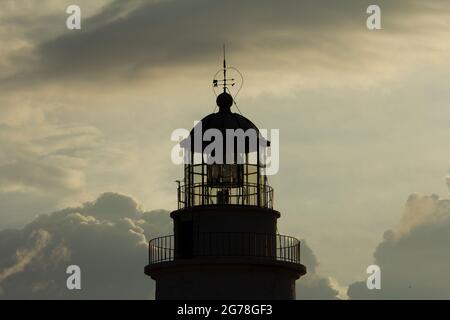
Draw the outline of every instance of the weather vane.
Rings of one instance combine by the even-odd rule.
[[[228,86],[229,85],[233,87],[236,83],[234,78],[227,78],[227,72],[228,68],[226,62],[226,48],[224,44],[223,49],[223,69],[219,70],[215,75],[213,81],[213,87],[216,88],[222,86],[224,92],[227,92]],[[216,78],[219,73],[223,72],[223,79],[218,79]],[[232,69],[237,70],[234,68],[229,68]]]

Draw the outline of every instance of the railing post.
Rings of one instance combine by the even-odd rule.
[[[167,238],[165,237],[161,240],[163,240],[163,250],[164,256],[163,261],[166,261],[166,252],[167,254],[166,246],[167,248],[166,244],[166,240]]]
[[[153,260],[152,259],[152,252],[151,245],[151,241],[149,241],[149,260],[150,264],[151,264]]]
[[[174,248],[173,244],[173,240],[171,240],[175,237],[172,235],[170,235],[169,238],[169,249],[168,247],[169,255],[169,260],[172,261],[173,259],[173,252]]]

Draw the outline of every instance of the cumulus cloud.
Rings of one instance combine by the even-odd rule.
[[[105,193],[96,200],[75,208],[70,208],[38,217],[21,230],[4,230],[0,232],[0,275],[1,299],[77,299],[81,298],[92,299],[147,299],[152,297],[154,289],[153,282],[143,274],[143,268],[148,261],[148,251],[147,239],[172,233],[170,219],[167,211],[161,210],[146,212],[142,211],[134,200],[128,196],[112,193]],[[66,267],[73,264],[80,266],[82,273],[82,291],[69,291],[66,287]]]
[[[40,230],[33,231],[31,235],[32,238],[35,238],[33,247],[30,249],[16,250],[16,257],[17,261],[14,265],[5,269],[0,272],[0,285],[6,279],[18,273],[23,272],[25,268],[29,265],[31,261],[43,251],[47,245],[50,239],[50,235],[46,230],[38,229]]]
[[[94,201],[75,208],[69,208],[46,215],[40,216],[20,230],[0,230],[0,299],[7,299],[132,299],[148,299],[154,296],[154,282],[143,274],[143,268],[148,262],[148,240],[154,237],[172,234],[172,223],[166,210],[143,211],[133,198],[115,193],[105,193]],[[302,246],[302,262],[308,267],[308,275],[297,282],[298,299],[335,299],[338,292],[332,288],[329,280],[316,274],[317,261],[311,249],[303,241]],[[80,266],[82,271],[82,291],[69,291],[66,287],[66,267],[73,264]]]
[[[338,298],[339,292],[333,285],[333,284],[329,279],[318,274],[316,270],[319,264],[312,250],[303,239],[301,249],[301,258],[302,262],[307,268],[307,274],[299,279],[296,283],[296,291],[297,299],[302,300],[333,300]]]
[[[447,245],[450,241],[450,200],[439,199],[438,195],[424,196],[412,194],[407,201],[400,225],[396,230],[389,230],[385,232],[383,240],[376,249],[374,255],[374,263],[381,268],[381,290],[368,290],[365,281],[356,282],[349,286],[348,294],[351,299],[450,299],[450,281],[448,277],[448,271],[450,267],[450,256]]]

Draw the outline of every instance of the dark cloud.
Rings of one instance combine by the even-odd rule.
[[[450,299],[450,281],[448,275],[450,268],[450,256],[448,248],[450,241],[450,200],[439,200],[436,195],[428,196],[421,196],[414,194],[408,199],[399,230],[395,231],[390,230],[385,232],[383,241],[377,247],[374,254],[374,263],[381,268],[381,290],[368,290],[365,281],[356,282],[349,286],[348,294],[351,299]]]
[[[148,261],[147,247],[147,239],[171,232],[171,223],[167,211],[142,212],[134,200],[121,194],[105,193],[94,202],[85,204],[78,208],[70,208],[47,215],[41,215],[21,230],[5,230],[0,232],[0,299],[76,299],[80,298],[91,299],[144,299],[153,297],[154,286],[152,281],[143,274],[143,268]],[[82,272],[82,291],[69,291],[66,287],[66,267],[73,264],[80,265]]]
[[[293,51],[290,66],[301,63],[306,68],[335,67],[347,60],[348,68],[358,60],[369,59],[364,43],[353,41],[352,33],[365,32],[366,9],[371,1],[346,1],[332,2],[323,0],[311,1],[286,1],[258,0],[246,1],[171,0],[167,1],[113,1],[96,15],[84,20],[82,31],[65,32],[55,38],[36,45],[35,55],[37,59],[34,71],[23,70],[6,81],[19,82],[33,80],[40,81],[50,78],[80,79],[86,81],[100,77],[111,79],[118,75],[123,78],[134,78],[143,72],[149,71],[160,77],[161,71],[181,66],[191,66],[209,61],[216,63],[221,44],[229,43],[232,51],[244,52],[254,61],[256,55],[267,64],[271,58],[294,48],[302,50]],[[418,1],[378,1],[383,9],[383,23],[393,32],[399,29],[398,21],[412,20],[415,14],[443,8],[443,1],[436,0],[433,6],[428,6]]]
[[[148,299],[154,296],[154,282],[143,274],[143,268],[148,262],[147,241],[151,238],[172,233],[172,225],[167,211],[161,210],[143,212],[133,198],[115,193],[105,193],[96,200],[77,208],[70,208],[47,215],[41,215],[21,230],[4,230],[0,232],[0,299]],[[298,299],[335,299],[337,293],[330,285],[328,280],[317,275],[315,269],[318,263],[312,251],[303,241],[302,248],[302,258],[308,269],[308,275],[297,282]],[[69,291],[66,287],[66,267],[73,264],[80,266],[82,273],[82,291]]]

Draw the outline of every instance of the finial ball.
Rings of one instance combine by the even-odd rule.
[[[225,109],[230,109],[233,104],[233,100],[232,96],[228,93],[226,92],[224,92],[217,96],[216,102],[219,107]]]

